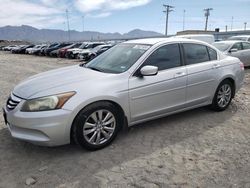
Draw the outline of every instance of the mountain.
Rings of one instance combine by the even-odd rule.
[[[0,39],[7,40],[23,40],[33,42],[60,42],[67,41],[69,36],[67,31],[60,30],[46,29],[38,29],[30,26],[24,25],[20,26],[8,26],[0,27]],[[155,32],[151,31],[147,31],[136,29],[124,34],[117,33],[104,33],[91,31],[87,31],[81,32],[73,30],[70,31],[70,37],[71,41],[97,40],[102,40],[123,39],[127,39],[145,37],[149,37],[162,36],[162,34]]]

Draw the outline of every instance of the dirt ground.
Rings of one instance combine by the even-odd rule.
[[[245,84],[232,102],[229,109],[219,113],[213,112],[205,108],[201,108],[141,124],[133,127],[126,132],[120,134],[112,145],[102,150],[94,152],[86,151],[75,145],[69,145],[52,148],[37,146],[21,141],[12,138],[4,124],[2,116],[0,116],[0,188],[45,187],[69,188],[96,187],[144,187],[148,188],[167,187],[231,187],[250,188],[250,72],[249,68],[246,72]],[[0,106],[4,105],[9,94],[16,84],[27,77],[47,70],[79,63],[80,62],[70,60],[22,55],[14,55],[7,52],[0,52]],[[26,185],[26,181],[30,178],[34,181],[34,185]]]

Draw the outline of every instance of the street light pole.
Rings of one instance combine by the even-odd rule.
[[[68,9],[66,9],[66,16],[67,20],[68,34],[68,39],[70,42],[70,29],[69,22]]]
[[[186,10],[184,8],[183,13],[183,32],[185,29],[185,16]]]

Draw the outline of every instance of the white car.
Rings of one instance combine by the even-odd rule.
[[[250,42],[241,41],[233,40],[229,40],[225,41],[222,41],[213,43],[213,44],[216,48],[220,50],[227,55],[239,58],[244,64],[244,66],[250,66]]]
[[[250,35],[240,35],[236,36],[233,36],[228,38],[228,40],[235,40],[246,41],[250,42]]]
[[[179,112],[209,105],[214,111],[223,111],[229,106],[231,101],[243,84],[244,78],[244,66],[239,59],[225,55],[211,45],[200,41],[177,38],[154,38],[129,41],[116,45],[91,61],[86,65],[75,65],[39,74],[27,79],[15,87],[10,96],[4,109],[4,119],[13,137],[42,145],[56,146],[69,143],[73,140],[85,148],[93,150],[100,149],[111,143],[118,134],[119,130],[124,126],[129,126]]]

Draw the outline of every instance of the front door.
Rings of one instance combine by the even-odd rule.
[[[130,109],[131,115],[131,121],[136,122],[145,119],[150,119],[153,117],[159,116],[172,111],[175,111],[181,108],[185,105],[186,92],[187,72],[185,66],[181,66],[183,65],[181,60],[179,44],[170,44],[161,47],[154,51],[144,63],[141,67],[148,65],[157,66],[159,70],[158,74],[154,76],[146,76],[142,77],[132,76],[129,80]]]

